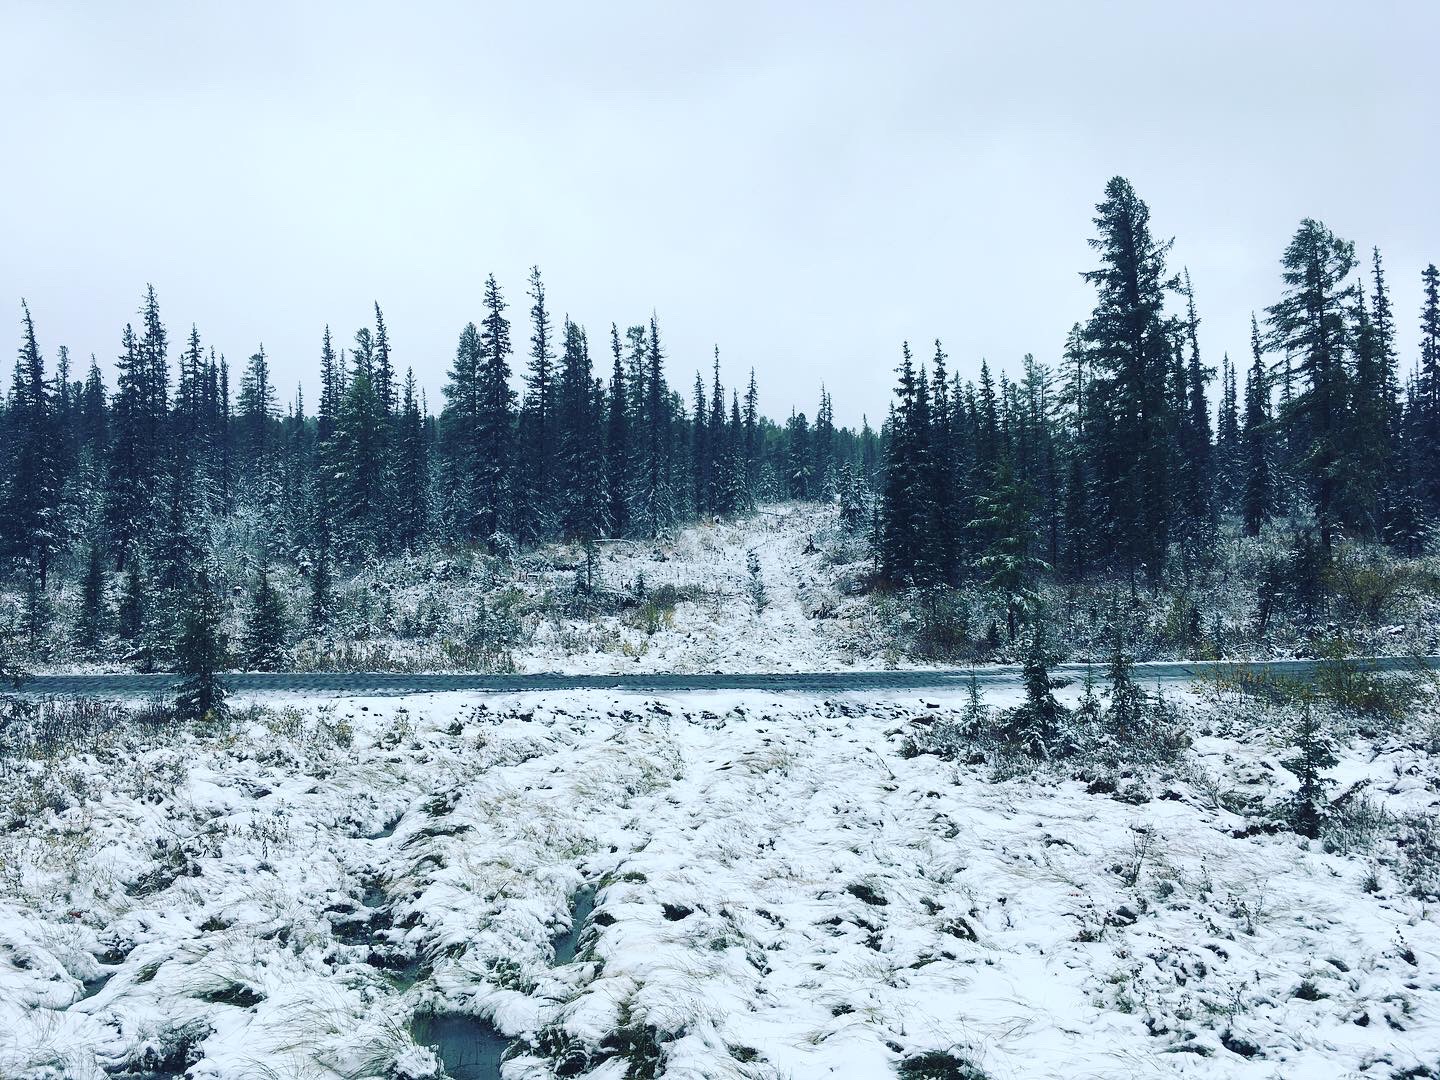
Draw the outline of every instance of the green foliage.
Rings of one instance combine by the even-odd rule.
[[[1297,777],[1300,785],[1289,806],[1287,817],[1295,831],[1309,838],[1317,838],[1329,806],[1324,793],[1334,782],[1323,775],[1325,770],[1334,766],[1337,762],[1333,747],[1314,709],[1305,706],[1293,733],[1294,754],[1282,761],[1283,766]]]
[[[1053,691],[1067,685],[1067,680],[1053,678],[1048,671],[1051,659],[1047,654],[1042,634],[1032,634],[1023,668],[1023,679],[1026,696],[1025,704],[1004,714],[998,729],[1001,738],[1016,745],[1029,755],[1039,758],[1052,758],[1072,753],[1077,747],[1073,732],[1069,728],[1069,713],[1054,696]]]
[[[102,545],[97,540],[92,542],[89,548],[84,579],[82,584],[80,609],[77,622],[76,643],[83,649],[95,649],[105,633],[108,618]]]
[[[276,671],[285,665],[289,632],[283,599],[271,582],[267,571],[262,570],[250,597],[250,605],[246,616],[243,647],[245,663],[255,671]]]
[[[182,676],[177,693],[176,712],[181,718],[196,720],[218,719],[226,713],[226,689],[220,674],[228,662],[228,645],[222,624],[219,600],[210,584],[208,575],[202,572],[198,577],[176,646],[176,672]]]
[[[762,575],[760,562],[757,552],[753,549],[749,549],[746,554],[747,586],[753,607],[757,614],[761,612],[768,606],[768,596]]]

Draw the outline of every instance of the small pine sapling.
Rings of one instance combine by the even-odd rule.
[[[1053,691],[1068,684],[1068,680],[1052,678],[1049,669],[1051,659],[1045,648],[1042,633],[1032,634],[1022,674],[1026,696],[1026,703],[1012,713],[1009,735],[1012,741],[1019,743],[1025,751],[1033,756],[1047,758],[1067,754],[1075,749],[1073,734],[1069,729],[1069,712],[1055,697]]]
[[[1322,774],[1338,762],[1329,737],[1307,703],[1303,708],[1294,736],[1295,753],[1281,764],[1298,778],[1299,786],[1291,802],[1288,816],[1291,826],[1297,833],[1312,839],[1316,839],[1329,807],[1325,792],[1334,782]]]
[[[1109,690],[1109,705],[1105,717],[1108,734],[1120,745],[1131,743],[1139,736],[1146,705],[1146,693],[1133,678],[1133,659],[1125,652],[1121,636],[1117,631],[1108,670]]]
[[[768,596],[761,572],[760,562],[757,553],[753,548],[747,551],[746,562],[748,581],[748,590],[756,612],[762,612],[768,604]]]

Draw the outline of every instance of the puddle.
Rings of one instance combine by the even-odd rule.
[[[112,971],[104,971],[93,979],[82,980],[81,984],[82,990],[82,995],[66,1007],[72,1009],[100,993],[116,974]]]
[[[488,1022],[477,1017],[455,1014],[424,1014],[415,1016],[411,1026],[412,1037],[417,1044],[433,1048],[441,1060],[447,1076],[454,1080],[499,1080],[504,1053],[510,1042]]]
[[[403,812],[389,822],[379,831],[366,837],[369,840],[374,840],[385,839],[393,836],[404,816]]]
[[[574,960],[583,933],[595,905],[597,887],[593,885],[585,885],[576,891],[571,902],[571,924],[568,930],[554,939],[554,962],[557,966],[570,963]]]
[[[391,919],[387,904],[387,893],[377,884],[373,883],[365,887],[359,908],[352,908],[341,905],[328,909],[333,937],[342,944],[349,946],[373,945],[379,943],[379,932],[391,928]]]

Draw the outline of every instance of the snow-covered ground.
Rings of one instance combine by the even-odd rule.
[[[922,1052],[943,1050],[992,1077],[1416,1077],[1440,1071],[1440,914],[1397,877],[1398,851],[1384,836],[1335,852],[1225,808],[1278,802],[1293,783],[1268,732],[1252,729],[1231,700],[1195,706],[1196,745],[1178,765],[1117,797],[1045,770],[1000,777],[988,766],[905,756],[906,734],[961,707],[958,698],[828,699],[743,693],[656,697],[588,691],[545,695],[303,699],[268,696],[225,731],[201,735],[122,724],[69,752],[0,769],[0,1076],[96,1078],[109,1071],[199,1077],[429,1077],[441,1063],[411,1037],[417,1012],[482,1016],[513,1040],[506,1079],[552,1076],[718,1078],[888,1077],[909,1060],[912,1076],[982,1075],[919,1070]],[[1350,743],[1333,774],[1396,815],[1435,809],[1440,768],[1418,739],[1391,735]],[[555,946],[586,890],[598,890],[571,962],[556,963]]]
[[[313,671],[650,673],[825,671],[1020,661],[1026,640],[1005,641],[1005,598],[976,580],[942,595],[870,591],[873,563],[865,531],[844,528],[836,504],[780,502],[739,518],[693,524],[660,539],[601,541],[589,563],[582,545],[554,543],[497,556],[480,549],[432,549],[337,569],[329,623],[321,633],[309,628],[310,567],[279,562],[268,569],[289,613],[284,667]],[[1291,534],[1279,525],[1260,539],[1244,537],[1230,522],[1215,545],[1213,565],[1187,585],[1179,572],[1159,594],[1135,596],[1127,583],[1107,579],[1067,582],[1046,574],[1037,584],[1048,647],[1063,659],[1105,661],[1121,625],[1129,650],[1143,660],[1207,658],[1254,659],[1321,655],[1336,648],[1353,655],[1440,653],[1440,556],[1406,560],[1375,546],[1341,544],[1327,573],[1324,599],[1301,604],[1286,581]],[[95,650],[77,649],[73,631],[79,586],[68,580],[56,585],[47,633],[22,649],[21,662],[32,672],[130,671],[144,658],[138,642],[106,637]],[[215,565],[235,666],[245,668],[245,619],[258,566],[243,544],[225,543]],[[0,624],[19,624],[25,598],[0,589]],[[171,663],[164,634],[155,642],[160,666]],[[1259,629],[1261,596],[1273,592],[1263,632]],[[111,607],[118,605],[122,584],[118,576],[110,584]],[[583,577],[591,591],[576,592]]]

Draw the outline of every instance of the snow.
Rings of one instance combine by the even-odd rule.
[[[1258,832],[1233,810],[1237,793],[1275,802],[1293,787],[1279,747],[1227,701],[1194,703],[1195,748],[1149,782],[1150,801],[1126,802],[1051,771],[1010,774],[901,752],[913,721],[959,711],[963,695],[822,698],[745,692],[661,696],[582,692],[380,698],[266,696],[244,704],[230,730],[203,734],[123,725],[73,751],[0,772],[0,1076],[94,1078],[193,1043],[188,1076],[439,1076],[440,1061],[410,1038],[410,1019],[419,1011],[481,1015],[524,1043],[504,1066],[507,1079],[548,1077],[566,1055],[581,1076],[624,1076],[615,1045],[655,1045],[667,1077],[877,1077],[923,1050],[951,1050],[997,1078],[1173,1076],[1259,1078],[1389,1077],[1406,1068],[1440,1066],[1440,920],[1433,905],[1410,896],[1394,873],[1391,842],[1337,852],[1284,831]],[[1417,741],[1388,735],[1350,743],[1333,773],[1397,814],[1434,809],[1440,769]],[[554,965],[554,941],[569,925],[571,896],[588,882],[599,890],[574,963]]]

